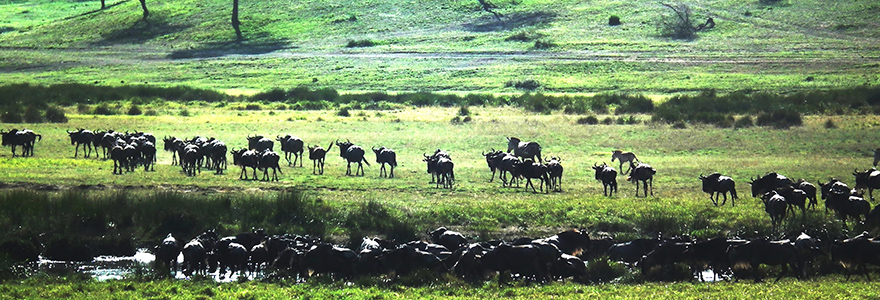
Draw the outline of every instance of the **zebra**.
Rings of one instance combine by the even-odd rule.
[[[611,161],[619,160],[619,164],[620,164],[618,169],[621,169],[622,175],[626,175],[632,171],[632,166],[624,172],[622,167],[624,163],[629,162],[631,166],[633,162],[640,162],[634,153],[630,152],[624,152],[620,150],[613,150],[612,157]]]

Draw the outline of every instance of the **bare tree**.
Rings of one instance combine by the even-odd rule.
[[[672,10],[673,14],[672,18],[669,20],[661,21],[662,31],[663,29],[665,34],[676,39],[691,39],[695,38],[697,32],[713,28],[715,25],[713,18],[710,17],[705,23],[698,26],[694,26],[691,20],[692,11],[688,5],[681,3],[674,5],[660,2],[660,4]]]
[[[493,9],[497,8],[498,7],[491,3],[486,0],[478,0],[481,6],[481,9],[487,12],[488,12],[492,13],[500,22],[502,16],[501,14],[494,11]]]
[[[240,23],[238,15],[239,5],[239,1],[237,0],[233,0],[233,4],[231,20],[232,26],[234,29],[236,34],[237,40],[239,42],[243,40],[243,36],[241,31],[240,28]]]
[[[149,15],[149,12],[146,5],[146,0],[139,0],[141,4],[143,11],[143,19],[146,20]]]
[[[102,10],[106,8],[105,0],[101,0],[100,3],[101,1],[101,8]]]

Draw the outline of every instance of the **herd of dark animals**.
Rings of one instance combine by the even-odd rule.
[[[803,233],[775,241],[760,238],[749,240],[718,238],[695,240],[684,238],[668,238],[638,239],[620,243],[609,238],[593,239],[584,230],[570,229],[546,238],[521,238],[510,241],[497,240],[475,243],[460,233],[441,227],[427,234],[430,242],[421,240],[405,242],[364,237],[360,245],[354,244],[348,248],[326,242],[316,237],[287,234],[270,236],[261,230],[221,238],[215,230],[209,230],[186,242],[178,240],[170,234],[153,249],[156,255],[156,269],[172,276],[179,271],[185,276],[216,274],[220,279],[233,274],[246,275],[260,272],[300,280],[322,275],[335,279],[347,280],[363,276],[387,276],[393,278],[419,272],[447,273],[471,281],[486,280],[496,276],[503,282],[514,279],[538,283],[569,279],[582,283],[596,283],[587,270],[591,261],[613,261],[638,270],[647,278],[682,265],[689,270],[688,280],[706,281],[702,273],[710,269],[714,277],[709,280],[751,278],[756,282],[763,281],[760,265],[781,267],[776,282],[788,274],[803,280],[819,271],[818,264],[831,262],[841,268],[848,281],[853,272],[871,279],[866,265],[880,265],[880,239],[874,239],[863,233],[855,237],[830,241],[819,239]],[[177,264],[182,255],[182,264]]]
[[[357,275],[367,265],[368,275],[389,272],[404,274],[420,268],[450,271],[469,278],[481,277],[488,271],[503,271],[536,281],[576,276],[582,273],[583,260],[556,245],[556,252],[533,240],[527,243],[523,241],[452,245],[438,238],[435,242],[444,248],[421,242],[393,245],[385,242],[383,247],[356,252],[304,237],[275,237],[249,238],[245,235],[220,239],[207,231],[183,246],[170,235],[157,249],[157,260],[163,260],[176,251],[183,253],[185,265],[180,268],[185,274],[196,273],[211,269],[254,270],[266,265],[279,267],[279,255],[284,255],[280,265],[301,276],[314,272],[346,277]],[[880,242],[863,235],[838,241],[823,251],[817,250],[815,239],[802,235],[785,241],[712,239],[707,241],[655,240],[637,240],[608,246],[606,253],[610,259],[639,266],[644,273],[678,263],[686,263],[695,272],[709,267],[718,275],[740,267],[756,268],[760,264],[783,265],[782,277],[786,269],[802,270],[808,265],[807,258],[827,252],[849,272],[851,266],[866,276],[865,264],[880,265]],[[880,170],[853,171],[857,183],[853,189],[837,179],[815,185],[803,180],[793,181],[780,174],[770,173],[750,181],[752,196],[761,198],[775,230],[790,211],[798,207],[805,218],[807,209],[816,209],[818,194],[825,200],[825,210],[835,213],[844,223],[851,218],[857,222],[870,218],[880,219],[880,211],[864,199],[861,190],[868,189],[869,199],[873,201],[873,189],[880,188]],[[252,179],[257,180],[256,169],[263,170],[263,180],[277,180],[277,173],[281,173],[279,154],[273,151],[274,141],[259,135],[248,137],[248,148],[228,150],[224,143],[213,138],[195,137],[187,140],[171,137],[164,138],[165,150],[173,153],[172,165],[180,165],[184,173],[193,177],[204,167],[221,175],[226,166],[227,150],[233,155],[233,164],[242,168],[240,179],[248,179],[247,168],[252,168]],[[560,191],[563,169],[560,158],[552,157],[545,164],[540,155],[541,147],[537,142],[524,142],[512,137],[508,139],[508,151],[493,150],[483,154],[494,178],[497,170],[503,186],[520,185],[521,179],[536,193],[532,179],[541,180],[540,191]],[[114,175],[132,171],[140,165],[148,172],[156,160],[156,139],[152,134],[141,132],[94,131],[79,129],[68,133],[77,158],[81,147],[85,158],[94,154],[114,161]],[[307,147],[313,164],[313,174],[323,174],[325,155],[335,144],[340,150],[340,156],[348,162],[347,175],[364,175],[362,163],[368,164],[363,147],[337,140],[325,149],[316,145]],[[657,170],[637,159],[634,153],[619,151],[612,152],[612,162],[628,163],[627,180],[637,184],[641,180],[645,196],[653,195],[653,177]],[[737,197],[734,179],[717,173],[699,176],[703,188],[715,206],[726,204],[729,193],[733,206]],[[450,189],[455,181],[452,159],[447,152],[438,149],[431,155],[423,155],[433,183]],[[2,132],[2,145],[13,147],[22,146],[22,157],[33,156],[34,144],[43,138],[29,129]],[[296,136],[276,136],[289,166],[302,165],[304,142]],[[604,163],[593,165],[596,180],[602,181],[604,196],[610,196],[617,192],[617,170]],[[394,177],[394,169],[397,165],[395,152],[387,147],[372,148],[381,166],[380,176]],[[532,257],[537,263],[508,266],[503,263]],[[874,151],[874,167],[880,160],[880,148]],[[288,249],[278,251],[279,239]],[[351,163],[358,163],[358,168],[351,174]],[[450,236],[461,236],[449,230]],[[177,262],[167,261],[171,268]]]

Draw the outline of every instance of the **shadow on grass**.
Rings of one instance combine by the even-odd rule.
[[[481,32],[504,31],[517,29],[525,27],[549,24],[554,21],[557,16],[555,13],[544,11],[536,11],[532,12],[515,13],[503,16],[500,20],[490,16],[481,19],[474,23],[467,23],[463,25],[466,30],[473,32]]]
[[[252,55],[269,53],[279,50],[293,48],[287,40],[274,40],[276,41],[254,42],[243,41],[245,42],[230,41],[209,43],[201,44],[205,47],[193,49],[172,51],[167,57],[171,59],[206,58],[220,57],[230,55]]]
[[[146,20],[140,19],[132,24],[127,28],[120,28],[105,34],[101,40],[95,42],[94,44],[99,45],[130,44],[138,44],[153,39],[182,31],[190,27],[190,25],[173,25],[163,18],[155,17],[151,17]]]

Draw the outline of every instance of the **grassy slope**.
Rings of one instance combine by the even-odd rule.
[[[19,1],[0,2],[0,27],[9,28],[0,42],[7,59],[0,61],[4,81],[53,82],[140,82],[190,84],[205,87],[248,90],[304,84],[318,78],[318,85],[329,85],[344,90],[424,90],[513,92],[503,86],[508,80],[539,79],[550,92],[591,92],[609,90],[664,92],[710,88],[730,90],[748,87],[779,90],[822,88],[878,83],[878,3],[862,0],[830,4],[818,1],[785,1],[776,5],[727,0],[690,2],[698,21],[712,15],[719,25],[690,43],[659,37],[656,22],[669,12],[652,1],[495,1],[507,21],[499,24],[490,14],[479,11],[476,1],[342,1],[242,2],[241,15],[246,44],[235,45],[228,19],[228,1],[188,1],[152,2],[150,23],[142,22],[137,1],[120,2],[105,11],[96,11],[97,2]],[[504,39],[519,32],[559,45],[543,52],[533,49],[533,42],[509,42]],[[379,44],[375,47],[351,49],[343,47],[349,40],[369,39]],[[616,28],[605,25],[609,15],[619,15],[625,24]],[[166,58],[217,56],[221,59],[172,60]],[[256,57],[226,56],[226,54],[273,53]]]

